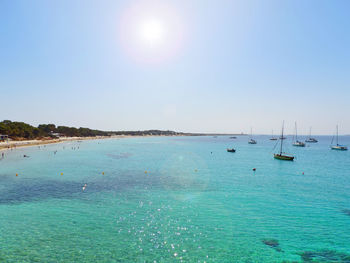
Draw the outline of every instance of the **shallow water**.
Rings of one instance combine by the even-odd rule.
[[[0,262],[212,262],[350,262],[350,151],[343,152],[329,150],[330,137],[320,136],[318,144],[309,144],[304,148],[292,147],[290,138],[285,141],[287,151],[296,155],[296,162],[285,162],[273,159],[273,148],[276,142],[271,141],[265,136],[257,136],[258,145],[248,145],[246,136],[231,140],[227,137],[164,137],[113,139],[65,143],[40,147],[24,148],[6,152],[4,159],[0,161]],[[342,137],[342,142],[350,147],[350,137]],[[225,148],[234,146],[237,153],[227,153]],[[23,154],[30,155],[24,159]]]

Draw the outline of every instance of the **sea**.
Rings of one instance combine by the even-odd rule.
[[[350,262],[350,151],[336,151],[330,149],[331,136],[315,136],[320,142],[307,144],[304,148],[292,146],[291,136],[284,140],[284,151],[297,157],[294,162],[273,159],[273,153],[278,151],[278,142],[269,140],[269,136],[253,136],[258,141],[256,145],[248,145],[248,136],[237,136],[236,140],[228,136],[181,136],[177,137],[144,137],[80,141],[22,148],[5,152],[4,158],[0,160],[0,262],[193,262],[345,262]],[[350,136],[340,136],[339,140],[350,147]],[[231,147],[236,149],[235,153],[226,152]]]

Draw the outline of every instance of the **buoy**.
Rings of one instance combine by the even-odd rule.
[[[62,177],[63,173],[61,173],[61,175]]]
[[[145,171],[145,174],[147,174],[147,171]]]
[[[104,175],[104,172],[102,172],[102,175]]]
[[[16,172],[16,176],[18,176],[18,174]]]

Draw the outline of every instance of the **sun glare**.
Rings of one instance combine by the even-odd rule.
[[[145,42],[145,44],[148,44],[152,46],[156,46],[162,44],[163,41],[165,36],[164,37],[165,32],[163,23],[155,19],[151,19],[141,23],[140,28],[140,33],[141,41]]]
[[[152,0],[142,0],[131,5],[126,9],[121,17],[120,26],[119,30],[121,43],[126,53],[135,61],[148,64],[161,63],[175,56],[183,45],[184,35],[184,21],[179,12],[174,6],[162,1]]]

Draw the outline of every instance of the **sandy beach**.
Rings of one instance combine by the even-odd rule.
[[[54,139],[34,140],[12,141],[4,142],[0,142],[0,151],[11,150],[24,147],[28,147],[44,145],[72,141],[90,140],[103,139],[118,138],[122,138],[126,136],[97,136],[95,137],[63,137],[58,139]]]
[[[0,142],[0,151],[13,150],[19,148],[26,147],[30,147],[44,145],[59,143],[73,141],[93,140],[104,139],[119,139],[126,138],[147,137],[168,137],[165,135],[146,135],[142,136],[134,135],[136,136],[126,135],[115,135],[113,136],[104,136],[82,137],[63,137],[56,139],[31,140],[26,140],[16,141],[10,140],[7,142]],[[177,135],[180,136],[182,135]]]

